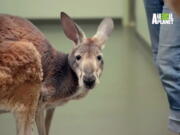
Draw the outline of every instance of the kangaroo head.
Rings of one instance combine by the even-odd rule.
[[[111,18],[105,18],[100,24],[96,33],[93,37],[89,38],[87,38],[85,34],[79,26],[66,14],[62,12],[61,15],[61,23],[65,34],[69,39],[73,41],[73,48],[68,57],[69,64],[74,72],[76,73],[79,81],[79,86],[83,88],[90,89],[94,88],[94,87],[98,82],[99,84],[99,79],[102,73],[103,69],[103,57],[102,50],[104,47],[105,42],[108,38],[110,35],[112,31],[114,26],[113,22]]]

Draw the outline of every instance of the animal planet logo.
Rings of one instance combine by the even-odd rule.
[[[152,17],[152,24],[173,24],[174,20],[173,15],[170,13],[161,13],[163,14],[157,13],[159,14],[154,13]]]

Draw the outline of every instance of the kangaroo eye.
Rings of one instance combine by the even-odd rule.
[[[102,60],[102,56],[100,55],[98,55],[97,58],[98,61],[101,61]]]
[[[81,58],[81,56],[79,55],[78,56],[77,54],[76,59],[78,62]]]

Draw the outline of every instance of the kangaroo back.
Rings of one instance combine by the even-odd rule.
[[[22,40],[31,42],[37,49],[42,56],[44,52],[51,48],[51,46],[50,44],[42,33],[29,21],[23,18],[18,17],[9,15],[4,15],[0,14],[0,42],[7,41],[5,40],[16,41],[22,41]]]

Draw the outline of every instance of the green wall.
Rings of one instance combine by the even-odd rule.
[[[136,26],[136,30],[141,37],[150,45],[150,41],[148,28],[146,16],[144,5],[143,0],[136,0],[135,10]]]
[[[54,18],[52,19],[59,17],[59,13],[60,11],[64,11],[71,15],[72,17],[77,18],[100,18],[106,16],[110,16],[116,18],[123,18],[125,15],[123,8],[123,1],[125,0],[1,0],[0,3],[0,13],[5,13],[17,15],[29,18],[41,18],[45,19]]]

